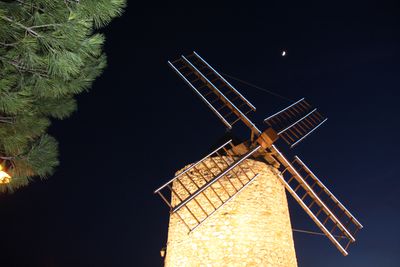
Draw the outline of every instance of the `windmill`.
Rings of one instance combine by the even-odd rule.
[[[169,65],[216,115],[228,129],[232,129],[235,124],[241,122],[251,131],[247,141],[235,145],[232,140],[226,142],[197,162],[189,165],[178,173],[170,180],[155,191],[169,207],[171,215],[179,219],[181,225],[185,225],[187,234],[198,231],[200,226],[206,223],[230,201],[242,192],[249,190],[249,185],[259,177],[262,171],[254,166],[254,161],[263,162],[273,167],[278,173],[274,176],[296,201],[331,242],[344,256],[348,255],[348,247],[355,242],[355,235],[363,227],[357,220],[329,190],[299,157],[295,156],[290,162],[277,147],[277,140],[282,139],[291,149],[313,132],[327,120],[321,113],[303,98],[280,111],[264,119],[265,130],[261,130],[248,118],[248,114],[256,111],[255,107],[238,91],[198,54],[195,52],[174,61],[168,61]]]

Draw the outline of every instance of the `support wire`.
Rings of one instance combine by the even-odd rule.
[[[276,97],[283,99],[290,102],[294,102],[293,100],[289,98],[272,91],[254,84],[251,83],[235,77],[231,75],[226,74],[221,72],[221,74],[234,80],[244,84],[251,87],[255,88],[259,90],[270,94],[275,96]]]
[[[305,230],[303,230],[292,228],[292,231],[295,232],[310,234],[314,235],[325,236],[325,234],[321,232],[317,232]],[[333,235],[334,237],[339,238],[346,238],[346,236],[343,236]]]

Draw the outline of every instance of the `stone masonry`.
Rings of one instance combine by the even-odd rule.
[[[193,231],[188,234],[188,229],[178,216],[174,215],[170,217],[165,267],[221,267],[226,266],[233,267],[238,266],[297,267],[297,263],[294,246],[287,201],[284,187],[277,177],[278,173],[276,169],[262,162],[247,159],[247,164],[260,175],[225,205],[218,210]],[[224,177],[220,179],[221,184],[216,183],[212,186],[215,191],[222,190],[221,185],[229,191],[229,186],[238,182],[236,177]],[[208,188],[205,192],[213,202],[216,197]],[[185,220],[189,220],[189,215],[185,214],[184,207],[180,214]],[[196,199],[207,208],[206,200],[199,197]],[[192,210],[196,213],[201,214],[201,212],[193,203]],[[176,191],[183,190],[177,185],[173,185]],[[196,180],[196,176],[192,175],[192,179]],[[238,178],[243,178],[241,173]],[[173,196],[172,202],[176,201]]]

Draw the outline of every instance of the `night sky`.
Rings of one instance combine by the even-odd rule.
[[[400,7],[396,1],[350,1],[341,5],[337,1],[296,5],[286,1],[282,4],[244,1],[239,5],[227,1],[223,3],[187,2],[181,5],[158,6],[154,3],[139,5],[132,0],[124,14],[103,30],[107,38],[105,49],[108,59],[108,67],[89,92],[78,96],[79,109],[70,119],[53,122],[50,131],[60,142],[60,165],[53,177],[43,181],[37,181],[11,195],[0,195],[0,266],[152,266],[163,266],[159,252],[167,240],[168,208],[152,191],[173,176],[176,170],[206,154],[225,133],[225,127],[168,66],[166,62],[195,50],[219,71],[255,84],[294,100],[305,97],[329,118],[326,124],[291,151],[284,150],[289,158],[297,153],[364,226],[347,257],[343,257],[326,237],[294,233],[295,244],[299,267],[331,267],[335,266],[400,267],[400,180],[396,174],[399,166],[399,137]],[[229,79],[258,109],[251,118],[262,128],[262,119],[288,105],[288,101]],[[293,228],[316,230],[316,226],[288,194]],[[281,51],[286,49],[287,55],[282,58]]]

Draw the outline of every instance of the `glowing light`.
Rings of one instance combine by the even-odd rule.
[[[10,183],[11,177],[9,174],[4,171],[3,170],[3,166],[0,165],[0,184],[5,184]]]
[[[280,55],[285,56],[286,55],[286,51],[282,51],[282,54]]]
[[[160,255],[163,259],[164,258],[166,253],[166,249],[164,246],[160,251]]]

